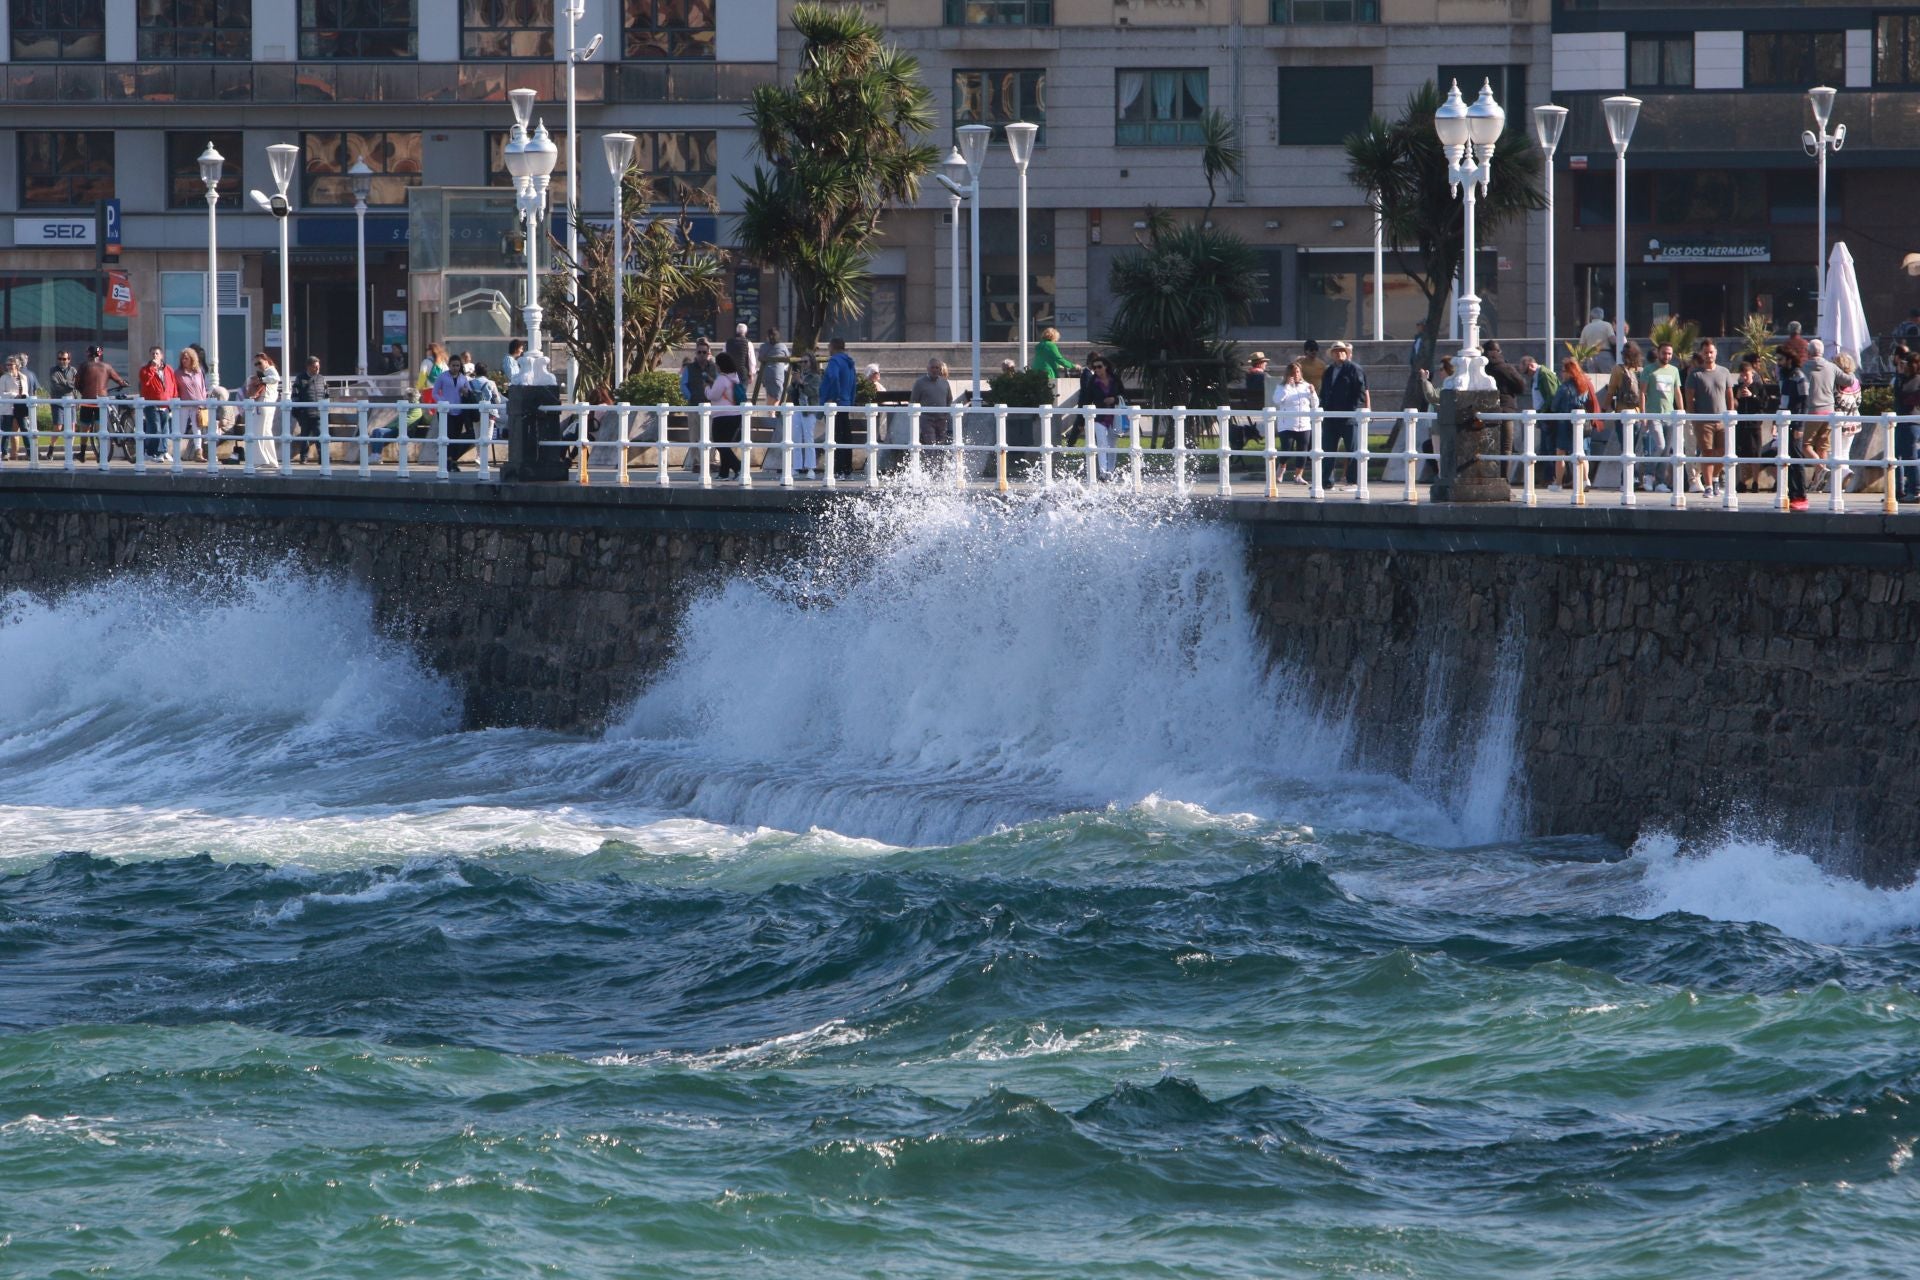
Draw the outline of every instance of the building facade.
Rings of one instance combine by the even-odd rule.
[[[1555,98],[1571,109],[1556,176],[1560,260],[1570,265],[1558,281],[1560,316],[1571,317],[1597,305],[1614,315],[1615,158],[1599,102],[1610,94],[1629,93],[1644,102],[1626,157],[1627,324],[1635,335],[1668,316],[1699,323],[1704,334],[1731,334],[1750,314],[1768,317],[1776,332],[1795,319],[1812,332],[1817,311],[1818,211],[1816,160],[1802,148],[1802,132],[1816,127],[1805,91],[1821,83],[1839,90],[1831,122],[1848,126],[1845,149],[1828,156],[1828,241],[1845,240],[1855,260],[1869,325],[1883,334],[1920,302],[1920,256],[1911,213],[1920,184],[1910,165],[1920,141],[1920,9],[1898,10],[1803,0],[1753,0],[1660,7],[1637,0],[1555,0],[1552,27]]]
[[[943,147],[958,124],[1028,120],[1041,126],[1029,176],[1029,270],[1034,327],[1055,323],[1070,341],[1101,333],[1114,306],[1107,284],[1113,259],[1133,246],[1151,208],[1201,217],[1210,197],[1201,169],[1200,119],[1214,108],[1238,122],[1245,152],[1244,175],[1221,185],[1208,218],[1246,238],[1262,259],[1261,296],[1241,336],[1257,338],[1358,338],[1371,334],[1372,219],[1363,194],[1349,182],[1342,140],[1376,115],[1395,119],[1419,84],[1458,78],[1469,96],[1486,77],[1517,124],[1547,93],[1550,48],[1545,0],[865,0],[861,8],[919,60],[941,114]],[[921,341],[950,338],[949,201],[931,183],[919,209],[891,217],[869,313],[843,329],[851,337]],[[1017,179],[998,135],[983,176],[983,298],[987,339],[1013,338],[1017,314]],[[1545,225],[1536,218],[1503,226],[1484,247],[1490,332],[1522,333],[1537,325],[1544,299],[1534,273]],[[1385,328],[1388,337],[1409,338],[1426,305],[1388,253]],[[782,74],[793,74],[800,44],[786,22],[793,0],[782,0]]]
[[[227,159],[218,208],[221,374],[236,380],[252,351],[279,343],[278,227],[245,197],[250,187],[272,191],[266,148],[288,142],[301,148],[292,194],[289,314],[294,356],[319,355],[327,372],[350,373],[358,362],[356,225],[346,171],[361,158],[374,170],[368,220],[370,364],[374,372],[449,332],[461,267],[502,280],[500,302],[517,317],[525,282],[497,265],[515,259],[510,195],[502,218],[497,199],[408,211],[419,190],[507,187],[501,149],[512,122],[507,90],[534,87],[541,117],[565,152],[565,20],[552,0],[0,0],[0,51],[9,125],[0,131],[0,213],[13,242],[0,277],[0,351],[28,351],[42,370],[60,347],[78,350],[99,336],[119,361],[203,340],[208,228],[197,158],[211,141]],[[741,104],[776,73],[776,0],[586,0],[575,48],[601,40],[596,56],[576,69],[582,216],[608,218],[612,191],[598,138],[616,128],[639,135],[638,159],[669,204],[681,183],[716,195],[721,209],[712,234],[722,239],[750,160]],[[758,273],[750,273],[715,319],[759,322]],[[123,271],[138,314],[117,315],[107,296],[108,267]],[[118,202],[119,263],[102,261],[105,202]],[[566,175],[555,173],[554,200],[561,201]]]

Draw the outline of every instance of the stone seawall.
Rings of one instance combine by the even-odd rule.
[[[1195,506],[1244,530],[1257,612],[1276,660],[1297,668],[1331,713],[1352,714],[1363,760],[1399,772],[1442,769],[1457,789],[1489,724],[1511,731],[1528,830],[1541,834],[1602,833],[1621,842],[1652,826],[1702,837],[1728,823],[1838,854],[1873,880],[1905,879],[1920,858],[1920,518],[1749,513],[1228,503]],[[465,722],[592,730],[617,711],[670,652],[675,620],[693,596],[743,570],[802,554],[820,502],[858,500],[778,492],[583,489],[567,485],[472,487],[192,478],[47,477],[0,488],[0,586],[52,591],[112,574],[180,567],[240,571],[283,557],[366,584],[381,622],[465,690]],[[1489,701],[1510,694],[1510,715],[1489,717]]]
[[[1277,659],[1299,666],[1329,708],[1353,710],[1362,758],[1400,773],[1411,771],[1424,726],[1447,726],[1438,768],[1470,769],[1482,733],[1498,730],[1502,709],[1488,705],[1508,693],[1526,829],[1543,834],[1602,833],[1621,843],[1661,826],[1690,839],[1729,833],[1780,838],[1875,881],[1906,880],[1920,860],[1920,519],[1600,510],[1556,513],[1549,525],[1520,507],[1481,511],[1434,509],[1360,522],[1329,513],[1323,522],[1247,511],[1257,607]]]

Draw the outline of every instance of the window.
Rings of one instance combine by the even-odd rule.
[[[1762,171],[1746,169],[1660,170],[1654,181],[1653,218],[1660,223],[1685,223],[1707,225],[1758,225],[1767,222],[1767,183]]]
[[[464,58],[552,59],[554,55],[554,0],[461,0],[463,53]]]
[[[1282,145],[1339,145],[1351,134],[1364,131],[1373,113],[1373,75],[1370,67],[1314,67],[1310,68],[1282,68],[1279,73],[1278,141]]]
[[[1378,0],[1271,0],[1270,19],[1273,24],[1376,23],[1380,21]]]
[[[1627,82],[1631,88],[1692,88],[1694,81],[1694,39],[1690,36],[1671,37],[1631,38],[1628,42]]]
[[[1774,224],[1813,225],[1817,222],[1818,206],[1817,174],[1810,169],[1773,170],[1767,174],[1767,196],[1769,217]],[[1830,173],[1827,192],[1827,216],[1830,224],[1842,221],[1841,195],[1844,185],[1845,172]]]
[[[380,206],[405,205],[407,189],[420,184],[422,135],[417,132],[389,132],[305,133],[302,137],[302,152],[305,162],[302,203],[308,206],[353,206],[353,199],[348,171],[357,160],[364,159],[373,174],[368,204]]]
[[[1203,69],[1120,70],[1116,78],[1116,146],[1199,145],[1202,141],[1202,121],[1208,107],[1208,72]]]
[[[653,203],[676,205],[690,203],[695,192],[717,198],[717,133],[713,131],[636,131],[635,165],[649,176]]]
[[[1875,35],[1875,83],[1885,85],[1920,85],[1920,16],[1885,15],[1878,18]]]
[[[504,148],[510,134],[502,130],[489,130],[487,134],[488,158],[488,185],[513,187],[514,183],[506,167],[504,159]],[[568,150],[564,129],[549,133],[558,153],[549,188],[549,200],[556,203],[564,201],[568,185]]]
[[[1612,170],[1573,171],[1577,225],[1611,227],[1614,220],[1615,198],[1615,178]],[[1625,205],[1627,223],[1644,225],[1652,220],[1652,175],[1644,170],[1635,171],[1630,165],[1628,174]]]
[[[209,133],[194,131],[166,133],[168,172],[168,208],[204,209],[206,188],[199,171],[198,158],[210,141],[226,160],[218,183],[219,207],[236,209],[240,207],[243,189],[242,158],[244,153],[243,136],[239,131]]]
[[[202,60],[233,59],[250,61],[252,56],[252,25],[251,0],[137,0],[137,52],[140,59],[169,60]]]
[[[856,344],[898,342],[904,340],[905,278],[896,276],[875,276],[868,279],[866,296],[858,316],[836,315],[830,319],[822,339],[837,338]]]
[[[21,207],[86,208],[114,196],[114,135],[110,132],[21,132],[16,135],[20,150],[20,201]]]
[[[715,56],[714,45],[716,0],[622,0],[624,21],[624,58],[629,60],[696,59],[712,60]]]
[[[414,59],[417,49],[415,0],[300,0],[300,57],[314,59]]]
[[[945,0],[945,24],[952,26],[975,25],[1052,25],[1052,0]]]
[[[105,46],[104,0],[9,0],[11,58],[15,61],[51,61],[58,60],[103,61]]]
[[[1785,88],[1800,91],[1818,84],[1841,85],[1845,83],[1845,41],[1843,32],[1748,32],[1745,38],[1745,88]]]
[[[1463,97],[1471,103],[1484,83],[1490,83],[1496,100],[1505,110],[1510,121],[1518,121],[1527,115],[1526,70],[1525,65],[1489,64],[1441,65],[1437,70],[1436,83],[1443,93],[1451,83],[1458,81]]]
[[[1045,142],[1045,70],[1007,70],[965,71],[953,72],[953,123],[957,126],[969,124],[993,125],[995,141],[1004,139],[1003,125],[1011,122],[1024,121],[1042,126],[1035,140]]]

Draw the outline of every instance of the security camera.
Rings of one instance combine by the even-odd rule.
[[[577,54],[577,60],[581,62],[591,61],[603,43],[604,33],[596,33],[587,46]]]
[[[283,219],[290,215],[291,208],[290,203],[286,197],[277,194],[270,197],[256,188],[249,192],[250,199],[264,211],[271,213],[274,217]]]
[[[958,197],[966,197],[969,189],[961,186],[943,174],[933,174],[935,180],[945,187],[949,192]]]

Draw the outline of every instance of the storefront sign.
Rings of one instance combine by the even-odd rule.
[[[1770,262],[1771,258],[1770,238],[1764,237],[1733,239],[1706,237],[1662,237],[1649,240],[1644,262],[1650,263]]]
[[[107,292],[104,307],[105,314],[123,317],[135,317],[140,313],[128,273],[118,269],[110,269],[106,272],[107,282]]]
[[[334,215],[295,215],[292,241],[299,246],[336,246],[352,248],[358,244],[358,229],[355,217]],[[366,243],[370,249],[408,244],[408,218],[403,215],[371,215],[366,218]]]
[[[96,243],[96,218],[91,214],[52,218],[38,217],[15,217],[14,222],[14,243],[21,247],[66,247],[91,246]]]

